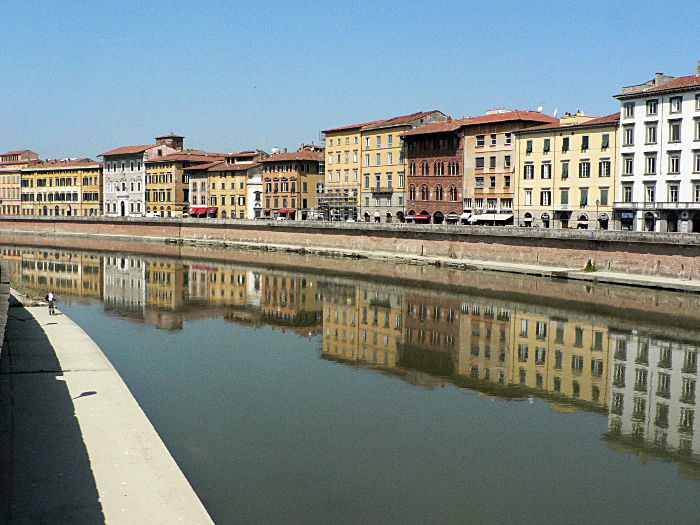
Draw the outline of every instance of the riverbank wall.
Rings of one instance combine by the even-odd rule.
[[[556,270],[592,270],[611,273],[675,279],[700,283],[700,234],[642,232],[435,225],[353,223],[206,219],[78,217],[15,217],[0,217],[0,232],[11,234],[86,236],[98,239],[136,239],[155,242],[182,243],[205,241],[255,249],[266,249],[271,246],[296,251],[315,249],[347,256],[353,253],[384,253],[401,255],[417,261],[439,258],[457,261],[486,261],[505,264],[503,271],[508,271],[508,265],[535,265]]]

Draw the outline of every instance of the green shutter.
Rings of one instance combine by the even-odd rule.
[[[561,204],[568,204],[568,190],[561,190]]]
[[[582,139],[582,150],[587,150],[589,146],[589,137],[587,136],[583,136]]]
[[[550,139],[544,139],[544,152],[549,152],[550,150]]]
[[[532,140],[528,140],[526,144],[526,153],[531,153],[533,150],[533,142]]]
[[[569,149],[569,137],[565,137],[564,139],[563,137],[562,151],[568,151]]]
[[[608,148],[609,146],[609,134],[603,134],[602,139],[602,148]]]
[[[562,171],[561,175],[562,179],[564,179],[568,178],[569,174],[569,162],[563,162],[562,165]]]

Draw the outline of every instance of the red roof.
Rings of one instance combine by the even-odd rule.
[[[156,137],[156,139],[169,138],[184,138],[184,136],[177,135],[171,132],[171,133],[162,136]]]
[[[610,124],[616,124],[620,119],[620,111],[606,116],[599,117],[576,124],[562,125],[559,120],[550,124],[532,127],[524,129],[518,130],[518,133],[550,129],[567,128],[574,128],[586,126],[596,126]]]
[[[324,161],[324,153],[315,151],[303,150],[289,153],[282,153],[274,155],[260,161],[263,163],[287,161],[300,161],[304,160],[311,161]]]
[[[453,131],[468,126],[510,121],[523,121],[549,123],[558,123],[558,119],[542,113],[533,111],[514,110],[509,112],[488,114],[476,117],[471,117],[460,119],[442,121],[415,128],[402,134],[403,136],[412,135],[417,135]]]
[[[700,87],[700,76],[696,75],[689,75],[691,76],[678,77],[665,83],[655,86],[628,93],[624,93],[614,96],[617,97],[628,97],[643,96],[649,93],[671,90],[675,90],[697,86]]]
[[[79,159],[72,159],[66,160],[58,159],[54,159],[46,161],[37,161],[29,167],[21,169],[24,171],[37,171],[59,169],[78,167],[102,167],[104,163],[87,158],[83,158]]]
[[[224,158],[227,155],[216,153],[211,153],[200,150],[188,149],[190,150],[185,150],[152,159],[148,161],[149,163],[160,162],[172,162],[176,161],[195,162],[210,162],[217,161]]]
[[[25,149],[26,150],[21,150],[11,151],[4,153],[0,154],[0,156],[11,155],[21,154],[27,152],[31,152],[31,150]]]
[[[129,146],[121,147],[101,154],[98,156],[117,155],[130,154],[139,153],[145,151],[149,149],[157,146],[157,144],[149,144],[151,145],[133,146]]]
[[[414,120],[430,115],[434,113],[441,113],[436,110],[430,110],[432,111],[419,112],[408,115],[405,115],[396,117],[382,121],[377,124],[369,125],[363,127],[363,129],[367,128],[384,127],[407,124]]]
[[[225,161],[220,160],[195,166],[187,167],[182,171],[206,171],[210,172],[225,171],[237,171],[246,170],[258,166],[259,162],[247,162],[231,164],[227,164]]]
[[[383,120],[376,120],[378,121],[373,121],[357,124],[350,125],[346,126],[333,128],[321,131],[322,133],[326,133],[340,131],[348,130],[356,128],[361,128],[367,126],[374,125],[383,122]]]

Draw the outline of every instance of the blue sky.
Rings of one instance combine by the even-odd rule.
[[[224,152],[260,147],[268,151],[273,146],[296,148],[301,142],[318,142],[321,129],[436,108],[455,117],[480,114],[489,108],[534,109],[542,105],[546,113],[582,110],[598,116],[618,110],[613,96],[622,86],[648,80],[657,71],[676,76],[694,74],[696,61],[700,59],[699,2],[549,2],[450,2],[242,2],[30,1],[0,1],[3,23],[0,29],[0,109],[0,151],[29,148],[44,157],[93,156],[117,146],[151,143],[156,135],[173,132],[186,136],[186,146]]]

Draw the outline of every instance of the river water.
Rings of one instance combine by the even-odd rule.
[[[350,261],[345,272],[321,272],[331,262],[307,258],[308,269],[258,259],[258,263],[203,259],[15,245],[2,249],[14,284],[41,297],[52,287],[60,309],[93,337],[120,373],[214,519],[219,524],[335,523],[700,523],[700,432],[697,378],[700,308],[695,296],[558,282],[472,273],[462,277],[469,286],[432,286],[436,283],[380,278]],[[494,291],[498,281],[519,292]]]

